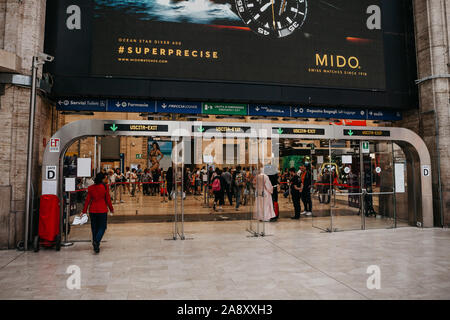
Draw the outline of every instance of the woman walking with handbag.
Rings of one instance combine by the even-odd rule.
[[[95,184],[89,187],[87,196],[82,214],[87,214],[89,208],[89,215],[90,215],[93,244],[93,248],[96,254],[100,252],[100,242],[107,228],[107,219],[108,207],[112,214],[115,211],[112,205],[108,185],[107,187],[108,177],[102,173],[98,173],[95,178],[94,182]]]

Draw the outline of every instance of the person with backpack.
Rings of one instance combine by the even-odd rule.
[[[222,176],[222,171],[218,168],[216,168],[215,173],[215,175],[212,180],[212,190],[214,194],[214,199],[213,210],[215,211],[219,210],[222,211],[222,205],[224,205],[224,189],[223,187],[226,183]],[[219,205],[219,207],[216,206]]]
[[[108,177],[104,174],[100,172],[95,176],[94,184],[88,188],[88,193],[82,213],[82,215],[87,215],[88,209],[91,222],[92,238],[93,249],[95,253],[100,253],[100,243],[107,228],[107,218],[108,208],[111,213],[114,213],[114,209],[112,205],[108,185],[107,187]]]
[[[331,199],[330,194],[330,190],[332,185],[332,181],[330,181],[331,177],[331,175],[328,169],[329,168],[324,167],[323,173],[320,180],[319,197],[319,201],[320,203],[329,204]]]

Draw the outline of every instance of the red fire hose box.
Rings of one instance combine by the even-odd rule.
[[[61,246],[60,225],[60,202],[59,198],[55,195],[46,195],[42,195],[40,199],[39,217],[38,234],[34,240],[34,250],[38,251],[40,245],[47,247],[55,247],[58,252]]]

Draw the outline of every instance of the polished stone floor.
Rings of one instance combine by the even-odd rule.
[[[196,222],[184,223],[187,240],[165,240],[171,238],[173,225],[169,223],[141,223],[109,224],[100,255],[94,255],[88,242],[76,242],[74,246],[62,248],[60,252],[45,250],[37,252],[0,251],[0,299],[450,299],[450,231],[443,229],[431,229],[405,228],[327,233],[311,226],[311,217],[298,221],[283,219],[276,223],[266,223],[267,237],[252,237],[245,231],[248,221]],[[70,290],[65,287],[69,275],[65,272],[70,265],[78,265],[81,271],[81,289]],[[367,289],[367,267],[377,265],[381,270],[380,289]],[[72,240],[89,240],[89,224],[72,230]]]

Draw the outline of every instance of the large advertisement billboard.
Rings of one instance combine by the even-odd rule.
[[[381,28],[381,6],[379,0],[94,0],[91,72],[92,76],[130,77],[137,78],[190,80],[269,84],[297,86],[381,90],[386,89],[383,41],[383,32]]]

